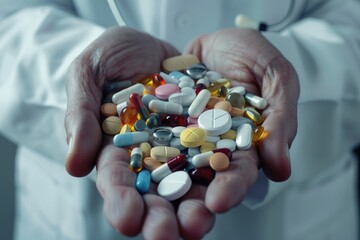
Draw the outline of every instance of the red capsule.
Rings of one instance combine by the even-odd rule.
[[[206,89],[206,85],[201,83],[197,84],[195,86],[195,92],[197,96],[199,94],[201,90]]]
[[[213,154],[214,153],[220,152],[226,154],[230,161],[232,158],[232,154],[231,150],[230,150],[227,148],[220,148],[212,150]]]
[[[157,86],[155,87],[166,84],[165,80],[163,78],[160,74],[156,73],[152,75],[151,78],[154,86]]]
[[[134,124],[138,119],[138,112],[135,107],[130,105],[130,106],[125,107],[121,112],[120,114],[120,118],[123,125],[127,124],[128,125],[133,126]]]
[[[129,97],[130,104],[135,107],[135,108],[139,113],[141,117],[141,119],[145,120],[149,117],[149,113],[147,109],[141,99],[141,96],[137,93],[132,93]]]
[[[215,172],[212,168],[208,167],[201,167],[203,168],[198,168],[192,169],[188,171],[189,175],[193,182],[206,186],[210,184],[211,182],[215,177]]]
[[[184,127],[188,126],[188,122],[186,117],[180,115],[168,114],[162,114],[161,116],[160,114],[161,120],[162,127],[163,126],[171,126],[169,127],[184,126]]]

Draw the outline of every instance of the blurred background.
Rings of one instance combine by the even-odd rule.
[[[0,226],[0,240],[11,240],[13,232],[14,208],[15,203],[14,202],[14,159],[16,147],[13,143],[10,142],[0,135],[0,164],[1,162],[0,171]]]

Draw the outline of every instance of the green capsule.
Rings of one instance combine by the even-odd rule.
[[[232,107],[239,108],[239,109],[243,109],[245,106],[245,99],[242,94],[236,93],[231,93],[226,96],[225,100],[231,103]]]

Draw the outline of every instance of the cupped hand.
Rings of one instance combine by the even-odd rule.
[[[199,56],[202,62],[210,69],[220,72],[223,76],[232,80],[234,85],[239,85],[244,86],[247,91],[257,95],[261,96],[267,100],[269,106],[261,113],[265,119],[262,125],[264,126],[266,133],[266,138],[259,142],[258,147],[258,153],[260,162],[260,166],[268,177],[272,180],[277,181],[283,181],[289,178],[291,171],[288,151],[296,134],[297,128],[297,106],[300,90],[298,77],[296,72],[293,67],[277,49],[258,31],[250,29],[225,29],[209,35],[202,36],[196,39],[187,47],[187,51]]]
[[[114,81],[121,81],[130,80],[134,82],[161,70],[160,69],[162,60],[171,56],[179,54],[171,45],[154,38],[149,35],[129,28],[119,27],[114,27],[107,30],[85,49],[72,63],[68,74],[66,90],[67,94],[67,108],[65,118],[65,127],[67,134],[67,141],[69,145],[69,150],[66,161],[66,169],[71,175],[80,177],[88,174],[94,167],[102,145],[102,132],[100,126],[100,109],[104,84]]]

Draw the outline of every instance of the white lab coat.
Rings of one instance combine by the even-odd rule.
[[[299,0],[286,18],[273,31],[264,34],[294,65],[299,75],[301,88],[298,134],[290,150],[293,171],[290,179],[285,183],[275,184],[262,177],[253,188],[244,204],[225,214],[217,215],[217,223],[206,239],[349,239],[357,239],[357,235],[356,162],[351,150],[360,140],[360,69],[360,5],[358,1],[344,0]],[[16,183],[17,190],[15,239],[87,239],[120,239],[115,231],[111,229],[102,216],[102,203],[92,178],[77,179],[69,176],[64,169],[63,163],[67,150],[63,122],[66,105],[66,97],[64,87],[66,71],[72,60],[107,27],[116,24],[105,1],[65,0],[0,0],[0,94],[1,104],[0,132],[19,145],[17,160]],[[136,0],[128,11],[145,18],[132,20],[138,27],[172,43],[181,50],[187,41],[201,33],[213,31],[222,27],[232,27],[235,15],[242,12],[253,18],[273,23],[286,16],[289,9],[289,0],[258,1],[232,0],[221,1],[211,0],[182,1],[152,0],[142,1]]]

